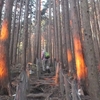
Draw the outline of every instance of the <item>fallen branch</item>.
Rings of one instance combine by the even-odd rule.
[[[30,85],[39,84],[50,85],[54,85],[55,83],[51,81],[52,82],[48,82],[44,80],[40,81],[39,81],[32,83],[30,83]]]
[[[28,98],[33,98],[42,97],[46,98],[49,94],[50,96],[50,93],[44,93],[32,94],[33,93],[27,95]]]
[[[49,97],[54,93],[57,88],[58,87],[54,88],[53,88],[51,93],[46,97],[46,100],[49,100]]]

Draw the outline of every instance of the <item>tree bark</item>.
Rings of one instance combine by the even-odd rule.
[[[73,43],[74,47],[75,59],[76,68],[77,72],[76,70],[77,74],[78,84],[78,88],[82,87],[83,89],[83,86],[86,92],[87,90],[86,86],[87,88],[86,84],[87,70],[84,59],[82,50],[82,46],[80,38],[80,32],[78,22],[78,18],[76,6],[76,2],[72,0],[68,1],[70,2],[71,16],[72,21],[71,28],[72,26],[71,30],[72,29]]]
[[[52,36],[51,31],[52,33],[51,28],[51,0],[49,0],[49,23],[48,36],[49,40],[48,38],[49,42],[49,47],[50,59],[50,63],[52,63]]]
[[[10,35],[10,43],[9,52],[10,60],[10,64],[12,64],[12,60],[13,50],[14,36],[15,28],[16,14],[17,4],[17,0],[15,0],[15,6],[13,18],[12,25],[12,31]]]
[[[16,63],[17,51],[17,47],[19,35],[20,25],[21,11],[22,13],[21,7],[22,9],[22,0],[20,2],[20,9],[19,14],[18,23],[17,24],[19,25],[17,25],[14,37],[14,43],[13,50],[12,54],[13,52],[13,56],[12,63],[15,64]]]
[[[38,5],[37,11],[38,9],[37,14],[37,20],[36,33],[37,37],[36,44],[36,56],[39,60],[41,57],[41,28],[40,30],[41,22],[41,10],[40,12],[41,4],[41,0],[38,0],[38,3],[37,7]]]
[[[90,21],[88,8],[88,4],[87,0],[81,0],[81,5],[82,19],[83,36],[84,40],[83,42],[83,46],[85,57],[84,55],[86,63],[88,70],[88,74],[89,88],[89,94],[91,98],[91,100],[100,100],[100,90],[99,81],[97,69],[95,57],[94,49],[93,45],[92,34],[90,26]]]
[[[57,39],[58,37],[58,42],[59,46],[57,47],[59,47],[58,51],[59,57],[58,55],[59,59],[59,60],[62,64],[63,66],[63,59],[62,54],[63,56],[62,51],[62,39],[61,28],[61,24],[60,11],[60,2],[61,1],[57,0],[57,20],[58,24],[57,22],[58,28],[58,35]]]
[[[65,14],[65,27],[66,37],[66,41],[67,49],[65,54],[68,54],[66,55],[68,60],[68,65],[69,73],[71,73],[72,75],[73,71],[73,60],[71,46],[71,38],[70,33],[71,35],[70,30],[70,23],[69,12],[69,8],[68,4],[69,6],[68,0],[64,0],[64,6],[66,10],[64,10]]]
[[[28,21],[28,11],[29,7],[28,9],[29,5],[29,0],[26,0],[25,7],[25,13],[24,20],[25,18],[24,24],[24,28],[23,41],[23,54],[22,58],[23,56],[22,65],[24,66],[22,66],[25,71],[26,69],[26,64],[27,66],[26,62],[27,64],[26,59],[26,49],[28,42],[28,37],[27,39],[28,35],[28,23],[27,25]]]
[[[6,0],[6,4],[5,9],[4,19],[2,25],[0,36],[0,94],[2,94],[6,88],[6,92],[7,91],[7,87],[9,80],[9,70],[8,72],[9,66],[9,40],[11,25],[11,20],[12,10],[13,0]]]
[[[55,0],[53,1],[53,5],[54,13],[53,11],[54,21],[54,29],[55,33],[54,37],[55,41],[55,47],[56,53],[55,51],[56,55],[55,53],[56,57],[57,62],[58,60],[59,55],[58,52],[59,46],[58,41],[58,37],[57,39],[58,35],[57,24],[57,16],[56,5],[56,1]]]
[[[4,2],[4,0],[0,0],[0,25],[1,23],[1,22],[2,10]]]

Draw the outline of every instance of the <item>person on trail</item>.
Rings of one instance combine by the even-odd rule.
[[[49,64],[49,60],[50,56],[49,53],[44,50],[42,52],[42,57],[41,55],[42,59],[42,68],[45,73],[46,70],[49,74],[50,72]]]

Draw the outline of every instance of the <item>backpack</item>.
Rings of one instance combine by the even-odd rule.
[[[45,52],[45,57],[46,59],[50,58],[50,56],[48,52]]]

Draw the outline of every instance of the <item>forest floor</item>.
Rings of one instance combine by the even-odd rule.
[[[27,94],[27,100],[66,100],[65,97],[66,99],[65,95],[65,91],[64,90],[64,95],[61,94],[60,88],[59,84],[56,84],[55,81],[55,74],[56,70],[55,72],[54,70],[51,66],[51,73],[44,72],[44,73],[42,72],[39,79],[37,76],[37,73],[35,68],[32,68],[31,73],[29,78],[29,82],[28,86],[29,88]],[[17,100],[15,99],[14,99],[16,94],[16,88],[19,81],[19,76],[22,70],[21,71],[21,66],[19,63],[19,65],[12,67],[11,72],[11,82],[13,90],[12,92],[13,94],[12,96],[8,96],[6,95],[0,96],[0,100]],[[87,97],[89,96],[83,96],[83,97],[78,100],[91,100]]]
[[[30,75],[29,80],[29,89],[27,95],[27,100],[61,100],[61,95],[59,87],[60,86],[55,84],[55,80],[54,78],[55,72],[48,73],[46,72],[41,73],[40,78],[37,78],[36,71],[35,69]],[[15,100],[14,97],[15,99],[16,92],[16,88],[19,81],[19,76],[22,70],[21,71],[21,66],[20,64],[18,65],[15,67],[15,66],[11,68],[11,81],[13,93],[12,93],[13,95],[12,96],[2,95],[0,96],[0,100]]]
[[[40,78],[41,79],[36,79],[32,74],[30,77],[30,85],[29,94],[27,95],[28,99],[29,100],[61,100],[61,94],[59,88],[60,87],[56,85],[54,81],[54,77],[53,73],[48,74],[50,73],[43,73]]]

